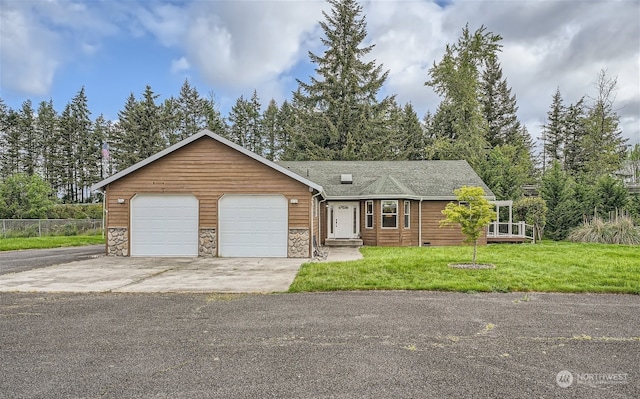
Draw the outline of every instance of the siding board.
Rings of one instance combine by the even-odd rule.
[[[307,186],[208,137],[204,137],[183,147],[108,185],[106,204],[108,211],[108,226],[113,227],[129,227],[129,202],[136,193],[192,193],[198,198],[200,206],[199,213],[199,228],[217,227],[218,209],[218,199],[225,194],[283,194],[289,203],[292,198],[299,200],[297,204],[289,204],[289,228],[309,228],[310,214],[309,208],[311,195]],[[118,197],[126,200],[124,204],[117,204]]]

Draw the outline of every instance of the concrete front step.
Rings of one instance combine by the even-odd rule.
[[[363,245],[363,241],[360,239],[326,239],[325,242],[325,246],[330,247],[359,247]]]

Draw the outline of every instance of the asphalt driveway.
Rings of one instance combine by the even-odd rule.
[[[0,292],[209,292],[232,293],[262,293],[287,291],[302,264],[310,259],[272,258],[164,258],[136,257],[111,257],[94,255],[93,258],[20,272],[0,275]],[[326,260],[346,260],[357,259],[362,256],[356,248],[333,249]],[[25,250],[24,256],[31,257]]]
[[[97,398],[105,399],[150,398],[475,398],[640,398],[640,301],[637,295],[475,294],[428,292],[387,292],[375,291],[271,295],[201,294],[102,294],[0,293],[0,398]]]
[[[68,247],[45,249],[17,250],[11,251],[0,251],[0,275],[4,274],[20,272],[80,260],[95,258],[105,253],[105,244],[74,247]]]

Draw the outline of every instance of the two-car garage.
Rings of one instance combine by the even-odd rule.
[[[93,185],[90,189],[103,192],[106,241],[106,254],[112,256],[283,257],[308,258],[311,253],[315,217],[313,210],[314,199],[325,193],[321,186],[300,175],[208,130],[203,130]]]
[[[218,201],[218,256],[227,257],[287,257],[288,218],[287,199],[281,195],[241,195],[234,194],[222,196]],[[198,256],[199,218],[199,201],[194,195],[182,194],[139,194],[131,199],[131,256]]]

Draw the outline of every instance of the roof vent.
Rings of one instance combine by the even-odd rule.
[[[353,179],[352,174],[341,174],[341,184],[351,184],[353,183]]]

